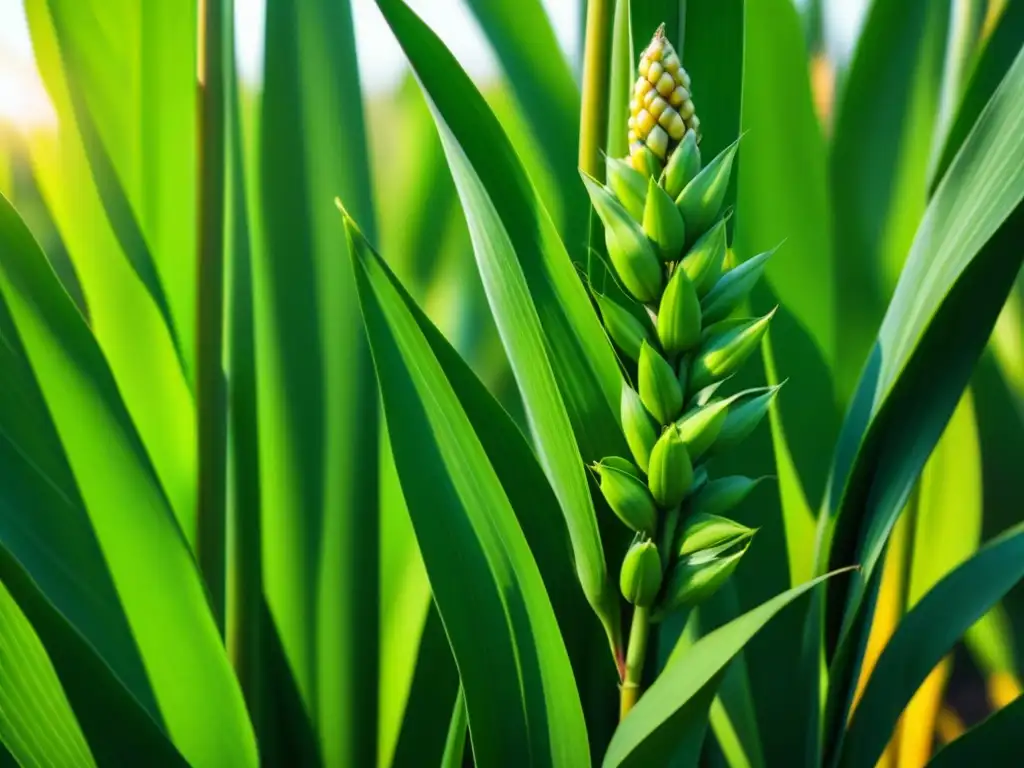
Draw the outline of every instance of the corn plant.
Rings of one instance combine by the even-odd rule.
[[[25,140],[21,183],[0,182],[0,765],[635,765],[824,766],[1014,764],[1023,713],[1004,599],[1024,574],[1024,526],[1016,519],[982,545],[981,450],[986,399],[973,373],[992,366],[1021,404],[1024,388],[1013,389],[1024,215],[1024,15],[1021,4],[875,0],[828,117],[815,114],[806,51],[823,62],[818,2],[801,18],[789,0],[588,1],[579,88],[537,0],[468,0],[507,75],[510,94],[479,89],[438,37],[402,0],[376,0],[416,79],[379,122],[363,115],[349,4],[324,0],[267,0],[263,89],[253,97],[236,82],[232,2],[25,0],[37,61],[61,126]],[[976,665],[990,678],[994,714],[930,754],[952,649],[965,634]]]

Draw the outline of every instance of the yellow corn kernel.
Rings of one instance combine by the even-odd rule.
[[[698,116],[694,115],[689,122],[690,127],[695,133],[699,134],[700,121]]]
[[[653,62],[659,61],[662,57],[664,53],[665,41],[663,37],[656,34],[647,48],[644,53],[644,56],[648,58]]]
[[[646,74],[647,79],[653,84],[657,84],[665,71],[660,62],[652,62]]]
[[[652,102],[647,109],[656,119],[660,119],[665,111],[669,106],[665,100],[659,96],[656,96],[652,101]]]
[[[680,84],[685,88],[689,90],[691,86],[691,80],[689,75],[685,69],[681,68],[677,74],[678,79]]]
[[[684,120],[688,120],[694,115],[695,107],[692,100],[688,100],[683,103],[679,109],[680,114]]]
[[[657,91],[652,88],[652,89],[645,94],[643,98],[643,106],[649,110],[655,99],[660,97]]]
[[[656,119],[647,110],[641,109],[636,115],[634,128],[639,136],[646,137],[656,125]]]
[[[671,106],[677,109],[685,102],[688,97],[688,92],[681,86],[677,86],[669,97],[669,102]]]
[[[632,114],[637,111],[639,107],[639,103],[636,99],[632,99],[629,103],[629,112]]]
[[[685,123],[680,115],[670,108],[661,115],[659,119],[659,123],[667,132],[673,141],[678,141],[682,139],[686,129]]]
[[[638,70],[640,75],[646,77],[649,68],[651,63],[650,59],[646,56],[642,56],[638,66]]]
[[[631,127],[628,132],[627,137],[628,143],[632,144],[633,142],[637,141],[639,137],[637,135],[635,131]]]
[[[635,118],[632,116],[630,116],[627,122],[627,125],[629,129],[634,129],[636,124]]]
[[[667,72],[663,72],[657,81],[656,88],[663,97],[669,97],[674,90],[676,85],[672,75]]]
[[[646,144],[660,159],[664,160],[666,155],[669,138],[667,133],[661,126],[655,125],[646,138]]]
[[[637,97],[642,97],[647,93],[652,90],[653,86],[646,78],[640,77],[635,84],[634,92]]]
[[[673,50],[672,52],[663,57],[662,64],[665,70],[674,75],[678,70],[681,65],[678,57]]]

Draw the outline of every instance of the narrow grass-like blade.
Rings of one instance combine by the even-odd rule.
[[[922,215],[927,201],[927,169],[940,92],[950,4],[925,0],[872,3],[837,102],[829,172],[833,202],[834,245],[837,311],[843,319],[836,330],[840,353],[837,386],[843,402],[849,399]]]
[[[90,766],[96,763],[40,639],[6,587],[0,581],[0,740],[22,765],[51,765]]]
[[[384,268],[350,220],[346,219],[363,313],[382,392],[396,463],[438,607],[460,670],[476,759],[482,763],[527,762],[544,765],[571,765],[587,756],[586,729],[568,657],[538,569],[506,494],[470,422],[418,326]],[[478,643],[481,636],[489,638],[486,646]]]
[[[929,175],[929,191],[934,191],[978,117],[982,110],[1012,64],[1024,40],[1024,4],[1017,2],[1007,2],[995,27],[975,59],[961,99],[947,133],[940,137],[943,143],[941,152]]]
[[[938,752],[928,764],[928,768],[957,768],[970,765],[1004,765],[1011,764],[1019,758],[1021,728],[1024,727],[1024,696],[1019,698],[993,714]]]
[[[264,83],[259,122],[259,235],[253,267],[265,594],[304,703],[321,741],[325,763],[374,765],[377,740],[378,508],[377,397],[346,252],[344,233],[332,203],[335,195],[343,195],[355,215],[373,231],[367,149],[350,3],[331,0],[269,0],[266,5]]]
[[[1024,576],[1024,527],[1017,526],[987,545],[936,584],[902,620],[882,654],[855,709],[841,748],[837,764],[846,768],[874,765],[884,749],[901,713],[920,684],[965,631]]]
[[[196,442],[194,406],[182,360],[191,358],[187,351],[181,356],[166,318],[130,262],[126,248],[139,247],[144,239],[132,224],[134,247],[122,240],[105,204],[83,135],[78,131],[71,93],[72,85],[65,72],[54,21],[46,0],[30,0],[25,8],[37,62],[63,128],[54,135],[43,131],[30,137],[28,143],[34,177],[71,258],[89,308],[89,324],[110,365],[120,391],[187,539],[195,540]],[[193,245],[191,240],[172,254],[185,268],[191,291],[194,278]],[[139,7],[133,6],[123,19],[115,15],[108,34],[117,35],[122,23],[130,29],[123,34],[134,34],[131,24],[138,19]],[[189,187],[170,202],[192,217],[195,202]],[[92,3],[61,3],[61,10],[89,15],[95,10]],[[194,67],[187,68],[188,118],[191,122],[194,93]],[[118,142],[139,142],[136,122],[128,123]],[[194,231],[190,223],[175,220],[167,223],[168,228],[181,227],[168,237]],[[173,163],[185,167],[192,151],[175,150]],[[184,300],[182,316],[192,317],[192,299]],[[105,50],[106,33],[94,43],[101,56]],[[126,219],[135,219],[130,204],[120,209]],[[113,169],[104,178],[122,183]],[[194,331],[177,335],[191,339]],[[194,18],[188,32],[194,36]],[[136,72],[126,64],[124,73]],[[96,26],[93,19],[84,29]]]
[[[99,346],[14,209],[0,197],[0,290],[64,454],[66,476],[73,477],[88,517],[87,526],[71,506],[58,507],[78,529],[89,529],[104,558],[102,566],[93,563],[93,570],[106,570],[129,626],[155,704],[175,744],[192,764],[255,764],[256,747],[238,684],[232,673],[210,613],[203,586],[190,551],[133,424]],[[59,560],[48,559],[35,563],[34,573],[52,571]],[[153,601],[153,583],[161,584],[160,601]],[[96,435],[103,435],[102,450],[97,450]],[[138,662],[127,667],[138,675]],[[37,549],[37,557],[51,553]],[[52,533],[39,536],[44,543]],[[141,696],[148,696],[143,682]]]
[[[523,400],[540,461],[560,503],[570,533],[579,577],[588,600],[596,607],[611,637],[618,632],[618,604],[607,573],[595,512],[580,456],[589,461],[618,452],[623,441],[611,408],[619,399],[620,377],[609,342],[549,218],[500,127],[470,81],[435,35],[399,0],[380,0],[379,6],[403,46],[431,102],[474,243],[478,267]]]
[[[40,591],[29,575],[4,547],[0,546],[0,577],[45,649],[66,699],[63,705],[54,701],[58,708],[71,705],[95,763],[101,766],[115,766],[140,763],[153,766],[184,768],[187,763],[172,743],[162,726],[117,677],[108,664]],[[18,665],[32,666],[28,659],[21,658]],[[52,730],[44,738],[52,739]]]
[[[1022,260],[1016,245],[1024,224],[1024,108],[1024,53],[998,88],[933,198],[922,221],[841,434],[833,469],[818,565],[860,562],[865,570],[847,589],[831,589],[827,638],[830,647],[848,637],[858,637],[864,591],[873,574],[894,521],[951,414],[990,333]],[[848,665],[850,653],[839,653],[842,669],[833,669],[832,718],[842,717],[836,698],[845,698],[854,672]]]
[[[977,548],[981,538],[983,509],[982,456],[972,393],[969,388],[960,401],[921,475],[913,509],[910,556],[903,611],[913,608],[938,580],[970,556]],[[897,760],[919,765],[926,762],[932,751],[932,737],[952,663],[945,660],[936,665],[909,704],[901,719],[898,735]]]
[[[80,137],[107,216],[126,257],[158,307],[179,349],[186,374],[192,381],[195,355],[196,151],[196,110],[197,14],[195,1],[157,0],[140,4],[124,0],[31,0],[26,6],[30,16],[48,12],[58,46],[39,45],[37,23],[32,25],[40,67],[51,93],[66,84],[69,101],[55,100],[62,128]]]
[[[561,229],[565,241],[573,251],[581,250],[586,231],[588,211],[587,199],[578,181],[576,158],[579,130],[580,94],[546,11],[541,0],[470,0],[467,4],[480,23],[491,44],[532,133],[556,183],[558,209],[562,212]]]
[[[708,712],[721,676],[729,663],[757,633],[783,609],[799,597],[829,577],[825,575],[784,592],[699,639],[684,652],[672,657],[665,668],[616,731],[603,762],[606,768],[623,765],[651,765],[661,763],[682,745],[693,740],[695,735],[702,735],[707,724]],[[699,751],[694,751],[690,764],[695,765]]]
[[[460,687],[457,695],[451,717],[444,751],[440,765],[444,768],[461,768],[463,761],[467,736],[467,716],[464,693]]]

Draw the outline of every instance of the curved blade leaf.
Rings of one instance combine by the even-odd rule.
[[[956,641],[1024,576],[1024,523],[994,540],[936,584],[902,620],[881,655],[856,708],[842,744],[839,765],[845,768],[874,765],[882,753],[905,706],[932,669],[952,648]]]
[[[832,564],[863,561],[864,577],[856,579],[847,610],[847,626],[859,607],[863,586],[872,574],[894,520],[950,415],[987,339],[1021,261],[1021,251],[1013,245],[1023,223],[1020,204],[1024,194],[1024,56],[1020,55],[978,122],[928,208],[845,422],[833,468],[825,549]]]
[[[0,581],[0,742],[6,746],[21,765],[64,765],[85,766],[96,764],[40,639],[4,584]]]
[[[501,129],[474,86],[436,36],[400,0],[379,0],[378,4],[410,59],[431,104],[468,221],[479,269],[499,331],[520,390],[540,460],[560,502],[572,540],[578,574],[587,598],[598,610],[610,634],[618,632],[618,603],[607,574],[597,521],[580,456],[589,461],[618,452],[623,442],[613,415],[618,404],[620,377],[610,344],[550,220]]]
[[[367,149],[350,3],[345,0],[269,0],[266,4],[264,83],[259,120],[259,213],[262,224],[253,267],[261,470],[264,586],[271,612],[309,717],[314,722],[327,764],[374,764],[377,741],[378,501],[377,399],[365,337],[360,328],[354,285],[347,263],[345,238],[332,207],[333,196],[342,194],[367,228],[373,229]]]
[[[588,754],[585,724],[568,657],[539,572],[500,481],[440,365],[380,260],[346,217],[359,294],[382,395],[396,464],[436,601],[460,671],[476,759],[483,764],[512,762],[518,764],[573,765]]]
[[[928,764],[928,768],[957,768],[970,765],[1009,765],[1019,759],[1021,730],[1024,725],[1024,696],[1017,699],[998,711],[938,752]]]
[[[783,609],[799,597],[834,574],[827,574],[784,592],[702,637],[683,653],[671,657],[665,668],[616,731],[603,762],[605,768],[624,765],[636,766],[660,764],[683,744],[688,743],[706,728],[709,709],[718,683],[728,664],[743,648],[749,640]]]
[[[1016,2],[1007,2],[995,28],[990,35],[975,62],[953,120],[945,136],[940,137],[943,141],[941,154],[931,170],[929,186],[932,192],[942,178],[984,107],[1014,61],[1024,40],[1024,4]]]
[[[191,764],[256,764],[256,747],[238,683],[231,670],[190,551],[118,391],[115,380],[95,340],[18,215],[6,200],[0,197],[0,291],[36,379],[88,517],[88,521],[137,647],[156,705],[175,744]],[[43,572],[59,567],[59,561],[39,558],[33,569]],[[153,601],[153,583],[160,583],[160,601]],[[96,435],[103,435],[102,450],[97,450]],[[145,702],[150,695],[143,689],[139,698]],[[73,520],[67,505],[62,510]]]
[[[837,309],[843,320],[837,330],[840,355],[837,385],[844,402],[848,401],[886,305],[927,202],[926,174],[941,82],[950,4],[925,0],[872,3],[838,102],[829,168],[833,206]]]

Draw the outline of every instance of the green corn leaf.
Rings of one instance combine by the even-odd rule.
[[[1011,245],[1020,234],[1024,216],[1024,112],[1019,107],[1024,90],[1024,53],[1020,55],[985,110],[929,205],[843,428],[833,470],[822,552],[832,564],[860,561],[865,569],[848,593],[833,596],[846,599],[831,606],[829,636],[837,637],[839,610],[843,610],[842,638],[855,637],[861,621],[865,586],[874,573],[889,532],[927,458],[947,422],[990,333],[1022,258],[1018,248]],[[839,655],[841,668],[833,670],[837,683],[830,695],[844,699],[851,675],[848,652]],[[843,709],[833,697],[832,717],[838,718]]]
[[[1007,2],[995,27],[975,60],[954,117],[945,134],[936,138],[941,139],[941,151],[929,172],[929,191],[933,193],[984,107],[1014,61],[1024,38],[1024,5],[1017,2]]]
[[[83,99],[105,97],[120,103],[125,82],[139,77],[137,65],[126,60],[138,42],[141,8],[129,3],[50,3],[45,0],[32,0],[24,5],[37,61],[49,95],[64,128],[54,134],[39,132],[28,143],[34,177],[74,266],[89,310],[90,326],[111,367],[119,389],[187,539],[194,542],[196,505],[196,447],[195,412],[187,372],[192,357],[183,345],[194,340],[194,198],[190,181],[177,190],[182,177],[175,171],[152,186],[151,193],[161,195],[161,230],[167,234],[168,268],[176,273],[178,318],[182,321],[176,332],[145,283],[156,285],[155,271],[143,266],[144,279],[132,261],[152,245],[140,228],[139,212],[124,198],[131,193],[121,175],[129,169],[113,163],[114,146],[137,147],[142,115],[95,109],[73,102],[73,92]],[[171,133],[185,121],[189,133],[167,143],[172,157],[164,157],[165,147],[154,148],[154,175],[167,163],[191,173],[193,133],[195,19],[160,19],[160,14],[183,17],[180,4],[159,2],[145,6],[146,24],[167,25],[169,49],[155,43],[156,56],[188,57],[184,72],[175,64],[165,74],[187,90],[187,107],[168,95],[167,103],[176,114],[167,118]],[[67,76],[62,46],[72,46],[98,69],[95,82],[78,70],[83,83]],[[95,121],[100,110],[120,133],[106,136],[92,123],[77,124],[76,115]],[[147,98],[146,124],[158,124],[165,113]],[[129,113],[138,94],[132,84],[126,104]],[[183,22],[190,40],[177,39]],[[87,125],[95,129],[88,137],[82,133]],[[158,103],[163,89],[153,88]],[[95,33],[101,18],[103,33]],[[97,157],[108,160],[96,166]]]
[[[632,4],[629,0],[614,0],[611,47],[608,106],[608,121],[605,151],[610,164],[628,156],[627,122],[629,117],[629,104],[635,79],[636,55],[634,51],[631,22]],[[611,175],[606,173],[606,180],[611,186]],[[626,167],[633,168],[627,163],[623,163]]]
[[[397,467],[437,603],[460,671],[476,757],[480,762],[531,761],[547,765],[567,765],[588,753],[585,725],[568,657],[538,569],[498,477],[430,346],[378,258],[347,219],[362,308],[378,374]],[[486,648],[477,641],[482,635],[490,638]],[[530,647],[535,652],[525,656],[521,649]]]
[[[36,381],[35,402],[45,402],[53,435],[65,453],[61,459],[50,454],[46,468],[59,468],[65,481],[73,478],[74,497],[53,509],[53,515],[67,520],[68,530],[87,531],[80,541],[64,542],[41,532],[21,541],[31,576],[51,586],[53,598],[68,606],[68,574],[63,572],[55,583],[53,547],[72,551],[96,575],[101,591],[116,589],[118,601],[111,605],[70,606],[68,615],[79,617],[84,636],[101,640],[104,660],[126,674],[126,682],[153,717],[161,719],[175,744],[192,765],[255,764],[256,747],[238,684],[230,669],[191,554],[97,343],[20,219],[5,199],[0,201],[0,292]],[[150,586],[156,579],[162,585],[160,602],[153,602]],[[96,451],[96,434],[104,434],[104,450]],[[123,635],[125,621],[130,628],[130,639]]]
[[[993,714],[960,737],[939,751],[928,764],[928,768],[956,768],[967,765],[995,765],[1012,764],[1019,754],[1020,737],[1021,729],[1024,725],[1024,697],[1020,697],[1002,709]]]
[[[854,713],[841,747],[838,764],[844,767],[873,766],[882,754],[902,711],[930,671],[953,646],[960,636],[1024,576],[1024,526],[1017,526],[983,547],[976,554],[937,583],[904,618],[887,644],[874,668]]]
[[[844,401],[848,401],[911,244],[927,203],[927,168],[942,79],[942,68],[950,4],[918,0],[872,3],[837,105],[829,168],[834,216],[836,311],[843,320],[836,330],[840,351],[837,387]]]
[[[567,60],[563,54],[544,6],[540,0],[470,0],[467,4],[477,19],[495,51],[513,92],[555,182],[553,189],[557,194],[545,201],[550,209],[562,211],[561,230],[567,243],[582,243],[586,233],[588,210],[586,200],[577,182],[576,157],[579,130],[580,96]]]
[[[356,216],[373,230],[369,175],[351,9],[348,2],[271,0],[267,4],[264,80],[259,127],[260,241],[253,260],[261,467],[274,467],[260,478],[264,545],[264,589],[308,716],[319,734],[324,760],[332,764],[375,764],[376,743],[378,543],[377,401],[369,355],[360,325],[352,275],[347,263],[345,238],[331,200],[341,193]]]
[[[441,768],[460,768],[463,764],[463,759],[467,737],[467,715],[464,692],[460,686],[451,716],[443,754],[440,762]]]
[[[17,601],[26,621],[45,648],[66,698],[64,706],[71,705],[96,764],[116,766],[141,761],[148,765],[183,768],[187,763],[171,742],[165,730],[127,689],[95,650],[46,598],[20,565],[5,548],[0,547],[0,579]],[[57,724],[53,723],[45,738],[50,739]],[[61,708],[58,701],[57,710],[50,709],[50,718]],[[23,659],[19,662],[28,669],[30,663]]]
[[[399,0],[380,0],[379,6],[405,50],[429,98],[470,227],[477,263],[497,325],[521,393],[543,468],[560,502],[572,540],[578,574],[585,593],[613,635],[617,633],[617,603],[606,569],[597,522],[580,457],[587,459],[626,453],[611,408],[618,409],[621,381],[611,346],[547,214],[537,198],[504,135],[475,88],[434,34]]]
[[[694,100],[701,123],[700,153],[706,164],[720,153],[741,134],[741,87],[744,76],[743,68],[744,28],[745,0],[687,0],[678,20],[684,36],[677,49],[694,85]],[[737,172],[735,168],[723,207],[727,209],[735,202]],[[742,166],[742,156],[737,156],[738,168]],[[671,18],[666,16],[662,19],[671,25]],[[661,2],[662,6],[679,4]]]
[[[4,744],[21,765],[45,765],[92,766],[96,764],[41,641],[26,617],[4,585],[0,581],[0,743]]]
[[[124,255],[159,309],[161,317],[178,346],[182,362],[190,381],[194,373],[196,268],[196,107],[195,86],[197,49],[195,4],[163,0],[138,4],[122,0],[104,1],[31,0],[26,6],[41,72],[55,101],[62,125],[81,141],[99,197]],[[104,287],[97,281],[93,289],[103,291]]]
[[[760,630],[785,607],[829,576],[822,576],[777,596],[701,638],[684,652],[673,656],[665,668],[616,731],[603,762],[606,767],[629,765],[652,765],[662,763],[668,755],[675,754],[680,745],[695,742],[698,748],[706,727],[709,708],[727,665]]]

